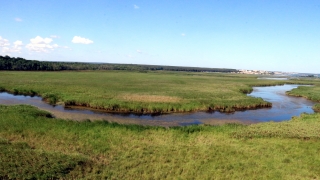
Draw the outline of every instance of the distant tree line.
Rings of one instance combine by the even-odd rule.
[[[239,71],[235,69],[211,68],[187,67],[173,66],[149,65],[127,64],[122,64],[100,63],[91,63],[69,62],[53,62],[47,61],[27,60],[20,57],[0,56],[0,70],[4,70],[27,71],[52,71],[75,70],[127,70],[142,71],[153,70],[176,71],[200,72],[235,72]]]

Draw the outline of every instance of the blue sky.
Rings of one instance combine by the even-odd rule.
[[[295,72],[320,73],[320,0],[254,0],[250,1],[206,0],[201,1],[187,0],[164,0],[160,1],[140,0],[135,1],[107,0],[85,0],[81,1],[71,0],[14,0],[6,1],[2,0],[0,8],[0,54],[37,60],[52,61],[102,62],[113,63],[144,64],[246,69]]]

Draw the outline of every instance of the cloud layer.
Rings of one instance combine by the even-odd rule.
[[[91,44],[94,42],[92,40],[88,39],[78,36],[74,36],[72,40],[73,43],[82,44]]]

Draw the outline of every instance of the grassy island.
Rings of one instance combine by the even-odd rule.
[[[272,106],[260,98],[247,97],[246,93],[252,92],[252,86],[257,86],[280,85],[286,83],[293,83],[292,81],[281,81],[259,80],[254,76],[236,74],[218,73],[201,73],[157,71],[138,72],[126,71],[83,71],[77,72],[73,71],[51,72],[32,72],[2,71],[0,74],[0,90],[10,92],[15,94],[38,95],[42,97],[52,104],[61,103],[67,106],[80,106],[103,110],[111,112],[153,113],[191,112],[196,111],[218,110],[224,112],[230,112],[242,109],[249,109]],[[295,83],[306,83],[301,81]]]

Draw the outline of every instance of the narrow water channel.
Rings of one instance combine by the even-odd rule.
[[[88,110],[82,110],[66,108],[60,105],[53,106],[44,102],[41,97],[34,97],[19,95],[13,95],[4,92],[0,94],[0,104],[8,105],[21,104],[29,104],[50,112],[57,118],[69,119],[78,121],[87,120],[107,120],[111,122],[114,122],[130,124],[153,125],[164,126],[181,126],[195,124],[212,124],[214,125],[234,122],[247,124],[270,121],[278,121],[289,120],[293,116],[298,116],[302,113],[314,113],[312,107],[315,103],[304,98],[287,96],[285,92],[293,89],[300,85],[282,85],[284,86],[254,87],[252,93],[247,96],[260,97],[267,101],[272,103],[272,108],[266,108],[254,110],[238,111],[234,113],[206,112],[186,113],[177,113],[158,116],[126,114],[124,115],[100,112]]]

